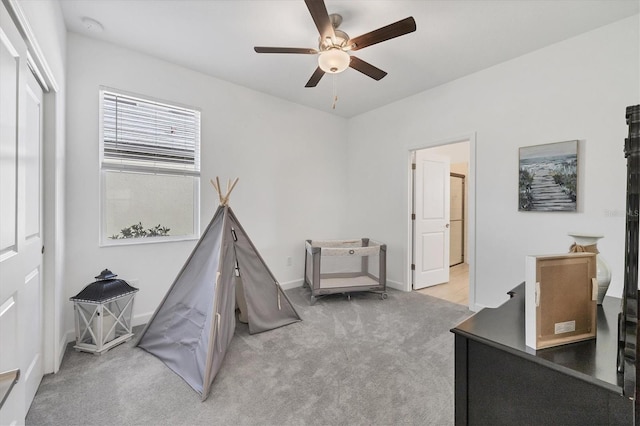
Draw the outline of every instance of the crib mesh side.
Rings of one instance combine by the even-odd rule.
[[[384,244],[365,238],[355,240],[306,240],[305,278],[312,289],[317,290],[320,294],[328,292],[332,289],[336,291],[363,290],[378,290],[386,288],[386,265],[381,263],[381,254],[387,248]],[[319,258],[315,263],[313,259],[314,251]],[[317,275],[319,282],[314,279]],[[386,258],[386,252],[382,256]]]

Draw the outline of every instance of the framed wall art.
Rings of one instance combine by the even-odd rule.
[[[578,140],[554,143],[519,148],[519,211],[558,211],[573,212],[577,211],[577,178],[578,156]]]

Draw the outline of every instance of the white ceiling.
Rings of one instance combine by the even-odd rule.
[[[338,98],[336,109],[332,110],[334,77],[326,74],[315,89],[304,87],[317,65],[316,55],[256,54],[253,46],[304,47],[317,48],[318,32],[303,0],[60,0],[64,17],[69,30],[145,53],[227,81],[318,109],[350,117],[370,110],[640,12],[640,0],[447,0],[379,0],[325,0],[328,12],[341,14],[344,18],[340,29],[355,37],[412,15],[417,25],[417,31],[352,53],[389,73],[384,79],[376,81],[352,69],[335,76]],[[82,24],[81,17],[90,17],[100,22],[105,29],[99,33],[89,32]]]

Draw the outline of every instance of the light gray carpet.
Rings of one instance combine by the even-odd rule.
[[[100,356],[76,352],[69,346],[59,372],[44,378],[26,419],[27,425],[357,425],[452,425],[454,405],[453,336],[448,330],[472,313],[467,308],[417,293],[390,291],[388,300],[380,300],[376,294],[354,293],[350,301],[340,294],[321,299],[313,306],[309,306],[307,288],[296,288],[286,292],[304,321],[257,335],[249,335],[247,325],[240,324],[207,400],[201,403],[199,395],[155,357],[129,343],[121,345]]]

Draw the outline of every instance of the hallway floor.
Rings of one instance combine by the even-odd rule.
[[[449,301],[458,304],[468,306],[469,280],[469,265],[465,263],[450,267],[450,278],[449,282],[418,290],[418,292]]]

